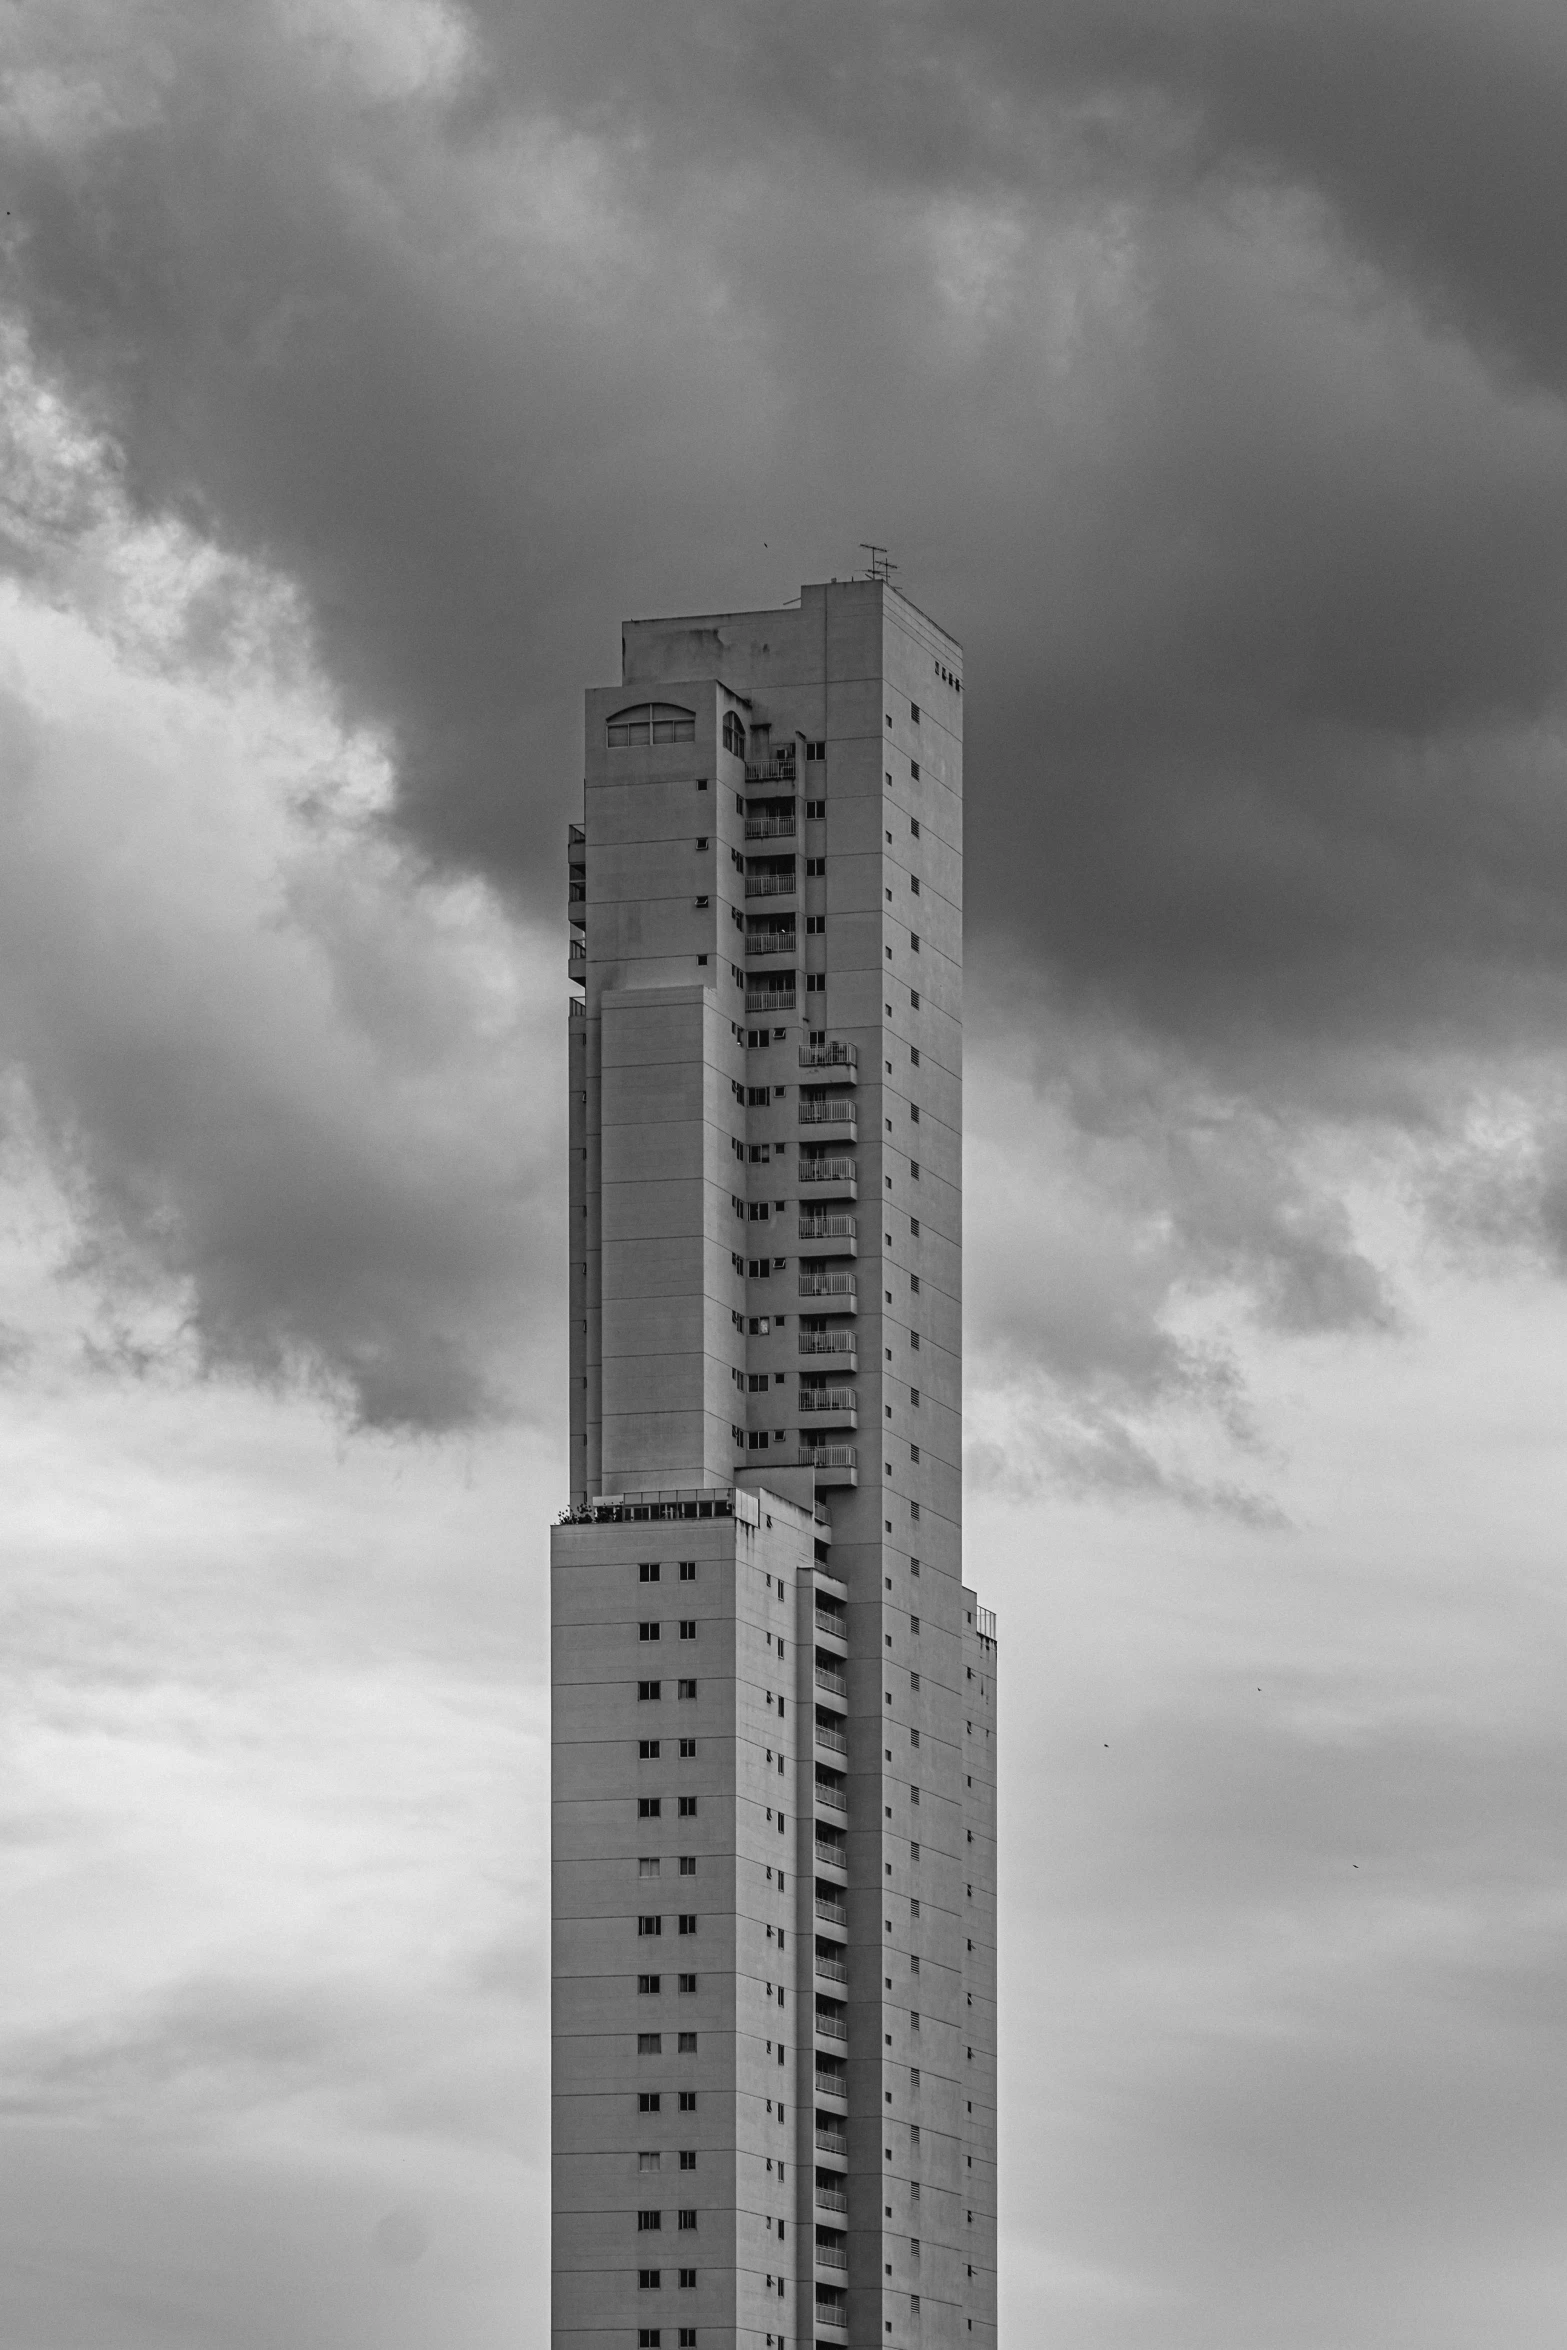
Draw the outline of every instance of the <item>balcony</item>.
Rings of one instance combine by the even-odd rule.
[[[815,2146],[818,2151],[843,2158],[847,2158],[848,2146],[846,2135],[837,2132],[817,2130],[815,2134]]]
[[[823,1332],[807,1332],[800,1334],[799,1351],[803,1356],[842,1356],[853,1358],[856,1353],[856,1338],[853,1330],[831,1330]],[[852,1368],[852,1362],[844,1367]]]
[[[749,840],[793,839],[797,836],[794,813],[779,816],[746,816],[744,823],[744,839]]]
[[[847,2030],[845,2020],[835,2015],[825,2015],[818,2010],[814,2019],[815,2030],[818,2036],[834,2039],[847,2045]]]
[[[820,1923],[843,1930],[847,1929],[848,1917],[845,1905],[818,1897],[814,1904],[815,1917]]]
[[[586,846],[586,833],[584,827],[571,822],[568,826],[568,849]]]
[[[830,1694],[846,1699],[847,1692],[846,1680],[843,1675],[818,1663],[814,1669],[814,1682],[816,1687]]]
[[[851,1099],[841,1098],[823,1101],[804,1100],[799,1105],[798,1122],[807,1125],[854,1125],[857,1118],[857,1104]]]
[[[980,1637],[994,1642],[997,1636],[997,1620],[995,1611],[979,1606],[976,1612],[976,1627]]]
[[[857,1487],[857,1448],[849,1445],[827,1444],[802,1448],[801,1465],[814,1469],[819,1482],[830,1485]],[[818,1671],[818,1686],[823,1685]]]
[[[797,946],[797,932],[793,925],[747,934],[745,942],[745,954],[749,956],[795,954]]]
[[[817,1629],[845,1642],[847,1638],[846,1618],[841,1612],[817,1607],[814,1612],[814,1621]]]
[[[814,2259],[818,2266],[846,2271],[848,2266],[847,2254],[836,2248],[818,2243],[815,2247]]]
[[[744,770],[747,789],[762,785],[782,783],[794,784],[797,776],[796,752],[791,748],[780,751],[766,762],[754,766],[748,764]]]
[[[847,2312],[836,2305],[817,2301],[814,2320],[816,2326],[847,2335]]]
[[[816,1744],[834,1752],[847,1753],[847,1736],[819,1722],[814,1725],[814,1738]]]
[[[848,1810],[846,1795],[842,1790],[817,1781],[814,1786],[814,1797],[818,1805],[835,1811],[846,1816]]]
[[[847,1855],[845,1847],[826,1843],[818,1839],[815,1844],[815,1862],[818,1867],[827,1867],[847,1875]]]
[[[848,1971],[846,1965],[837,1959],[831,1959],[818,1952],[814,1959],[814,1971],[819,1977],[847,1985]]]
[[[818,1211],[803,1211],[797,1228],[800,1240],[844,1241],[852,1244],[857,1238],[857,1219],[849,1214]]]
[[[833,2098],[841,2103],[847,2104],[847,2084],[845,2076],[818,2070],[815,2076],[815,2090],[817,2095]]]
[[[825,1044],[800,1046],[799,1063],[802,1068],[851,1072],[857,1071],[858,1047],[851,1043],[834,1041]]]
[[[800,1390],[799,1407],[802,1417],[830,1416],[836,1419],[857,1422],[857,1390],[849,1388],[814,1387]]]
[[[798,1276],[798,1295],[808,1298],[837,1298],[851,1301],[848,1310],[853,1310],[852,1302],[857,1296],[857,1275],[853,1269],[803,1273]],[[830,1334],[802,1334],[801,1352],[841,1352],[854,1350],[838,1348],[808,1349],[804,1342],[806,1336],[834,1335]]]
[[[837,2188],[829,2188],[817,2185],[815,2192],[815,2203],[817,2208],[842,2214],[847,2213],[848,2201],[845,2191]]]
[[[747,991],[745,998],[745,1009],[748,1014],[789,1011],[796,1007],[796,995],[793,988],[780,990],[762,991]]]
[[[801,1183],[853,1183],[856,1178],[856,1161],[851,1157],[821,1155],[802,1159],[800,1167]]]

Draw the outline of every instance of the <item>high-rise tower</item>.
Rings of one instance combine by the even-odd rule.
[[[806,587],[791,608],[627,624],[620,684],[587,693],[585,821],[571,830],[571,1507],[553,1534],[554,2350],[989,2350],[995,2339],[995,1623],[961,1576],[961,652],[954,641],[881,578]]]

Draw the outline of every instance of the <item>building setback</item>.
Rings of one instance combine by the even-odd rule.
[[[554,2350],[989,2350],[995,2339],[995,1620],[961,1579],[961,649],[882,578],[807,586],[789,609],[628,623],[620,684],[587,692],[585,818],[570,840],[571,1506],[552,1533]]]

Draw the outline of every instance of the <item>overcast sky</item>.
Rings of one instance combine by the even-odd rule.
[[[1003,1675],[1003,2323],[1013,2350],[1559,2350],[1567,2327],[1567,1724],[1562,1560],[1567,1512],[1567,15],[1544,0],[7,0],[0,13],[4,431],[0,491],[0,1550],[0,2339],[8,2350],[503,2350],[542,2339],[547,2224],[545,1528],[563,1499],[563,824],[578,809],[581,687],[614,678],[622,616],[780,602],[886,541],[907,592],[967,646],[969,1577],[1000,1613]]]

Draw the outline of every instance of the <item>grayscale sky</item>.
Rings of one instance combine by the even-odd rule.
[[[886,541],[908,592],[967,645],[970,1576],[1000,1612],[1003,1674],[1003,2317],[1013,2350],[1558,2350],[1567,2333],[1565,1577],[1567,1361],[1567,13],[1537,0],[8,0],[0,13],[0,559],[0,1566],[0,2342],[12,2350],[506,2350],[541,2339],[546,2217],[544,1528],[563,1498],[563,825],[576,808],[581,686],[614,677],[622,615],[780,602]]]

